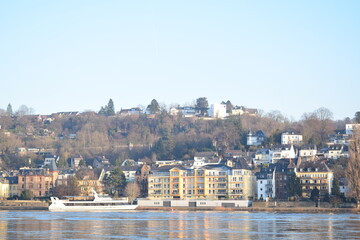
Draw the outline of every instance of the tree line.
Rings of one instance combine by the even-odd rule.
[[[113,165],[118,165],[125,159],[130,158],[153,162],[159,159],[192,159],[196,151],[222,151],[236,149],[247,151],[256,150],[246,145],[246,139],[249,130],[261,130],[265,132],[266,136],[264,147],[280,144],[282,131],[291,130],[302,132],[304,139],[304,143],[315,144],[320,147],[325,146],[329,134],[333,134],[336,129],[344,129],[345,123],[360,122],[360,112],[356,113],[354,119],[334,120],[331,111],[325,108],[321,108],[309,113],[304,113],[302,118],[298,121],[292,121],[283,116],[280,112],[274,111],[267,113],[261,113],[256,116],[247,115],[231,116],[226,119],[205,120],[198,118],[184,118],[180,115],[174,116],[170,115],[168,111],[162,111],[156,100],[151,101],[147,108],[156,117],[150,118],[144,115],[121,117],[114,115],[114,105],[111,98],[108,104],[101,108],[99,112],[86,112],[72,116],[54,116],[53,122],[41,121],[34,115],[0,115],[0,124],[2,128],[0,132],[0,142],[1,166],[7,168],[14,168],[34,164],[39,157],[34,154],[30,156],[34,160],[29,162],[29,156],[23,156],[15,154],[18,147],[54,149],[56,154],[60,156],[60,167],[68,165],[68,160],[71,156],[82,155],[88,162],[96,156],[106,156]],[[197,105],[206,107],[206,98],[199,98]],[[227,104],[232,104],[228,100]]]

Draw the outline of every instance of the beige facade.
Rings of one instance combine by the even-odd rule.
[[[1,178],[0,181],[0,199],[3,200],[8,199],[6,198],[10,197],[9,191],[10,185],[9,187],[9,183],[5,178]]]
[[[256,179],[250,170],[240,169],[233,169],[226,166],[215,164],[217,165],[207,165],[197,169],[185,169],[182,167],[176,167],[165,169],[159,169],[154,171],[149,175],[148,190],[148,195],[150,199],[228,199],[248,199],[253,197],[255,189]]]
[[[296,171],[296,176],[301,179],[300,180],[302,188],[302,193],[303,197],[310,197],[311,195],[311,191],[315,188],[319,189],[320,197],[324,198],[323,197],[327,194],[331,194],[331,192],[333,181],[334,175],[333,177],[333,172],[330,171],[325,164],[319,164],[319,165],[315,167],[299,168],[297,172]]]
[[[103,192],[103,188],[104,186],[103,181],[105,174],[105,172],[103,168],[98,177],[96,178],[91,179],[89,176],[86,176],[82,179],[78,180],[78,182],[77,182],[80,189],[80,195],[83,196],[88,196],[93,195],[92,193],[92,189],[95,189],[96,192],[101,193]]]

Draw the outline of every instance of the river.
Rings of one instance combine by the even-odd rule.
[[[330,214],[308,213],[273,213],[194,211],[176,211],[172,212],[152,211],[106,212],[75,212],[21,211],[0,211],[0,239],[132,239],[300,239],[304,240],[313,239],[360,239],[360,214]]]

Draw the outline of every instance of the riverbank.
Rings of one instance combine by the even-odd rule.
[[[4,201],[0,201],[0,210],[48,210],[48,204],[47,202],[26,200],[6,200]]]
[[[287,207],[283,207],[279,206],[264,206],[242,207],[219,207],[221,206],[213,207],[185,207],[181,206],[181,207],[174,206],[170,207],[148,206],[139,206],[134,210],[141,211],[201,211],[224,211],[228,212],[235,211],[258,212],[277,212],[300,213],[360,213],[360,208],[342,208],[320,207],[299,207],[290,205]],[[48,210],[48,203],[40,201],[27,201],[16,200],[12,201],[0,201],[0,210],[21,210],[25,211],[38,210]]]
[[[278,212],[301,213],[360,213],[360,209],[354,208],[337,208],[305,207],[298,207],[294,208],[290,207],[289,208],[279,207],[257,207],[239,208],[217,207],[140,207],[140,206],[135,209],[141,211],[236,211],[259,212]]]

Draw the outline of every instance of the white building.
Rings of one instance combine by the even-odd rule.
[[[184,117],[194,117],[196,114],[196,109],[194,107],[188,106],[184,106],[186,107],[171,107],[169,111],[170,115],[175,116],[179,114],[180,114]]]
[[[271,162],[270,150],[266,148],[263,148],[256,151],[255,156],[253,160],[255,165],[267,164]]]
[[[277,146],[270,148],[270,151],[271,163],[276,163],[278,160],[283,159],[292,159],[297,158],[297,154],[295,150],[293,145],[283,145],[281,146]]]
[[[160,167],[167,165],[182,165],[183,163],[183,161],[181,160],[157,160],[156,162],[156,166],[157,165]]]
[[[209,117],[220,118],[225,118],[227,116],[226,109],[226,104],[212,104],[208,112],[209,113]]]
[[[360,124],[346,124],[345,127],[346,127],[345,131],[346,129],[346,134],[350,135],[352,134],[354,129],[356,128],[360,129]]]
[[[251,131],[250,130],[247,136],[247,145],[250,146],[258,146],[262,144],[264,142],[265,138],[265,134],[261,131],[260,130],[254,133]]]
[[[257,199],[260,200],[266,200],[266,198],[274,198],[276,197],[275,192],[275,169],[268,168],[270,169],[261,169],[261,171],[257,173],[256,172],[257,184]]]
[[[55,161],[56,165],[58,163],[60,158],[58,157],[60,156],[52,155],[46,155],[44,159],[44,162],[43,167],[48,166],[50,166],[52,163],[52,161]]]
[[[139,167],[140,166],[122,166],[121,169],[123,172],[125,176],[127,182],[134,182],[135,180],[136,173]]]
[[[303,136],[300,133],[296,132],[283,132],[281,138],[281,142],[283,145],[288,144],[301,144],[303,140]]]
[[[316,145],[304,145],[303,147],[302,145],[299,151],[299,157],[306,161],[310,160],[314,160],[317,154],[317,149]]]
[[[219,161],[221,160],[217,157],[217,153],[213,152],[196,152],[194,158],[193,168],[198,168],[204,166],[208,164],[213,164],[221,162]]]
[[[340,159],[342,157],[349,157],[348,148],[346,145],[340,145],[336,144],[336,145],[329,146],[329,147],[325,153],[324,156],[325,158],[334,159]]]

